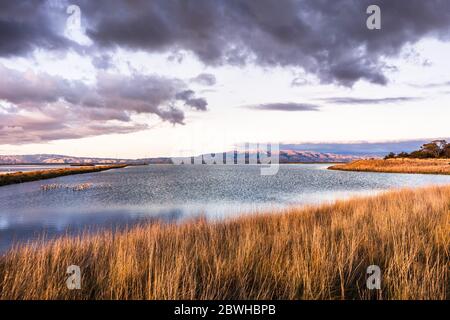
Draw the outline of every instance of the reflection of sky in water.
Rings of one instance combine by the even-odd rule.
[[[321,203],[356,195],[367,195],[375,192],[398,187],[413,187],[434,184],[450,184],[450,176],[393,174],[346,172],[323,170],[329,165],[309,164],[307,165],[282,165],[278,174],[274,176],[261,176],[259,166],[173,166],[159,165],[143,167],[133,167],[96,173],[77,175],[2,187],[0,189],[0,250],[5,250],[14,240],[19,242],[32,239],[44,231],[49,237],[61,234],[78,232],[85,229],[95,230],[101,227],[114,227],[128,225],[150,220],[179,221],[201,215],[214,219],[264,210],[277,209],[290,205],[314,204]],[[40,190],[40,185],[53,183],[71,186],[81,183],[92,183],[92,189],[76,192],[63,188],[44,192]]]

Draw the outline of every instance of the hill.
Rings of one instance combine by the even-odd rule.
[[[166,157],[156,158],[128,159],[107,158],[87,157],[80,157],[52,154],[36,154],[34,155],[0,155],[0,165],[3,164],[126,164],[170,164],[172,163],[171,159]],[[326,163],[331,162],[347,162],[366,158],[362,156],[329,153],[325,153],[310,151],[287,150],[280,150],[280,163],[318,162],[322,162]]]

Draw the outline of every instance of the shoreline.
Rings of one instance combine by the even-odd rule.
[[[0,295],[0,299],[286,299],[370,299],[375,297],[365,286],[367,266],[375,264],[390,277],[384,278],[379,299],[449,299],[450,289],[448,264],[450,259],[448,249],[450,243],[449,224],[450,186],[444,186],[388,191],[376,196],[358,197],[346,200],[338,200],[331,204],[286,209],[235,218],[215,223],[199,219],[179,225],[154,223],[140,225],[115,233],[107,230],[94,235],[59,238],[43,244],[37,242],[17,247],[0,256]],[[83,274],[82,289],[72,291],[65,288],[66,266],[79,265]],[[24,275],[30,276],[30,281],[24,281]]]
[[[7,172],[0,172],[0,187],[3,186],[28,182],[43,180],[64,176],[78,174],[97,172],[113,169],[138,166],[146,166],[149,164],[44,164],[0,164],[0,166],[36,166],[41,165],[58,167],[56,166],[68,165],[68,167],[56,169],[50,169],[27,171],[20,171],[11,173]],[[342,162],[300,162],[296,163],[280,163],[280,165],[312,164],[335,165],[342,164]],[[153,165],[174,165],[172,164],[150,164]]]
[[[41,170],[25,172],[5,173],[0,175],[0,187],[3,186],[22,183],[50,179],[65,176],[79,174],[98,172],[114,169],[124,168],[129,165],[124,164],[119,165],[110,165],[88,166],[84,166],[75,168],[71,167],[67,168]]]
[[[450,159],[419,159],[397,158],[395,159],[389,159],[383,160],[379,159],[359,160],[344,164],[339,164],[328,167],[328,170],[364,172],[392,173],[407,174],[427,174],[446,175],[450,175]]]

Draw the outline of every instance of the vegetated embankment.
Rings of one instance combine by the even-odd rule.
[[[87,173],[98,172],[112,169],[123,168],[128,165],[123,164],[118,165],[108,165],[86,166],[74,168],[53,169],[23,172],[8,173],[0,175],[0,186],[20,183],[41,180],[54,178],[62,176]]]
[[[393,159],[377,159],[359,160],[344,164],[339,164],[329,167],[330,170],[355,171],[374,172],[399,173],[433,174],[450,174],[450,159],[418,159],[397,158]]]

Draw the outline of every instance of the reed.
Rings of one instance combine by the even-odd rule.
[[[450,174],[450,159],[418,159],[397,158],[393,159],[387,159],[383,160],[381,159],[359,160],[344,164],[340,164],[329,167],[331,170],[354,171],[375,172],[398,173],[434,174]]]
[[[56,169],[42,170],[26,172],[19,172],[4,174],[0,175],[0,186],[40,180],[55,178],[57,177],[70,175],[88,173],[98,172],[112,169],[123,168],[127,166],[122,164],[120,165],[111,165],[87,166],[75,168],[68,168]]]
[[[261,213],[220,222],[209,222],[203,219],[180,224],[151,223],[116,232],[105,231],[98,234],[67,237],[44,243],[33,243],[13,249],[0,258],[0,299],[375,299],[448,299],[450,295],[449,261],[450,249],[450,186],[421,189],[393,191],[372,197],[358,198],[315,207],[292,208],[276,213]],[[366,268],[373,264],[378,265],[382,272],[382,290],[369,291],[366,287]],[[66,268],[70,265],[80,265],[82,275],[81,290],[68,290],[66,286]]]

